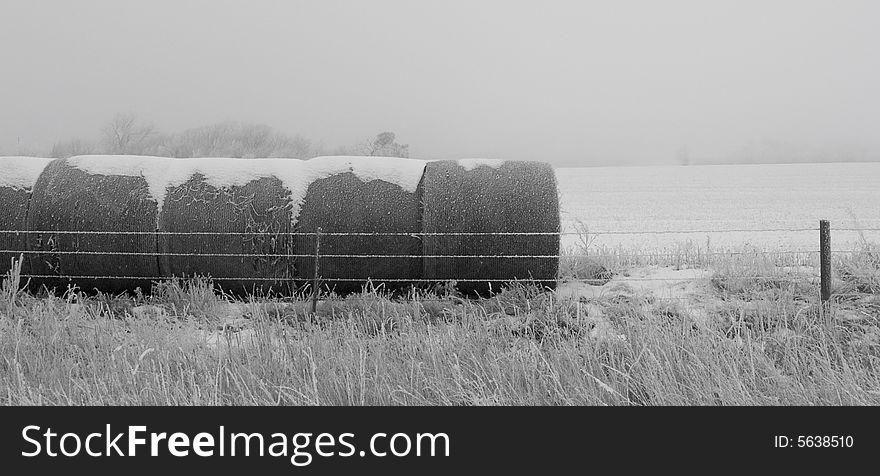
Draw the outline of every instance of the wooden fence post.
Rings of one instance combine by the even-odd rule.
[[[830,300],[831,294],[831,247],[830,224],[829,220],[820,220],[820,278],[821,282],[820,287],[820,295],[822,304],[826,304]]]
[[[312,294],[311,313],[316,315],[316,310],[319,291],[319,267],[320,247],[322,228],[318,226],[316,234],[316,240],[315,251],[314,266],[313,285]]]

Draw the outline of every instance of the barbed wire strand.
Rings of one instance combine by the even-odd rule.
[[[640,231],[632,230],[626,231],[616,230],[584,231],[532,232],[336,232],[328,231],[319,233],[298,231],[287,232],[257,231],[240,232],[220,231],[174,231],[122,230],[0,230],[0,234],[50,234],[73,235],[145,235],[168,236],[204,235],[211,236],[315,236],[320,235],[325,236],[409,236],[413,237],[424,236],[559,236],[626,235],[681,234],[705,233],[790,232],[797,232],[818,231],[818,228],[774,228],[752,229],[707,229],[685,230],[648,230]],[[836,231],[880,231],[880,229],[836,229]]]
[[[475,297],[453,296],[444,297],[410,296],[385,296],[379,295],[392,303],[410,307],[414,304],[437,303],[449,305],[453,308],[464,305],[479,306],[495,303],[500,308],[497,316],[510,318],[525,317],[528,312],[528,308],[512,303],[505,302],[497,296],[485,297]],[[290,300],[280,301],[240,302],[247,307],[250,303],[260,307],[262,311],[275,318],[287,319],[301,317],[300,313],[309,314],[308,311],[297,309],[298,306],[309,306],[311,298],[295,297]],[[690,297],[674,296],[659,296],[651,294],[631,296],[648,304],[660,305],[673,302],[681,303],[687,307],[700,309],[708,303]],[[596,297],[556,296],[556,302],[563,307],[569,307],[596,301],[600,306],[603,298],[613,298],[619,295],[609,295]],[[362,297],[345,297],[337,295],[324,295],[318,299],[318,305],[348,304],[357,302]],[[252,312],[245,307],[242,310],[242,316],[246,316]],[[585,316],[591,315],[586,307],[579,311]],[[719,313],[736,312],[738,308],[734,307]],[[837,294],[831,294],[832,298],[846,296]],[[381,305],[374,301],[370,301],[371,305]],[[490,320],[497,318],[490,315],[486,318]],[[323,309],[324,313],[336,309]],[[423,312],[432,312],[428,308]],[[516,313],[521,310],[523,314]],[[515,311],[510,313],[511,308]],[[447,308],[442,310],[452,310]]]
[[[279,232],[264,231],[242,232],[216,231],[147,231],[91,230],[0,230],[0,234],[49,234],[78,235],[146,235],[169,236],[184,236],[188,235],[199,236],[315,236],[319,235],[323,237],[332,236],[408,236],[412,237],[419,236],[542,236],[575,235],[581,234],[574,232],[328,232]]]
[[[765,228],[662,230],[618,230],[535,232],[336,232],[328,231],[319,233],[315,232],[294,231],[290,232],[256,231],[237,232],[231,231],[164,231],[142,230],[0,230],[0,234],[10,235],[27,234],[86,235],[114,235],[197,236],[315,236],[320,235],[325,236],[408,236],[412,237],[433,236],[580,236],[603,235],[647,235],[713,233],[754,233],[777,232],[809,232],[820,231],[815,226],[804,228]],[[879,232],[880,228],[833,228],[832,232]]]
[[[383,283],[394,282],[408,283],[417,282],[428,282],[433,283],[449,281],[482,283],[487,282],[497,282],[508,283],[517,282],[526,283],[530,282],[555,281],[560,284],[580,282],[587,283],[603,281],[612,281],[594,278],[567,278],[563,279],[553,278],[524,278],[520,279],[500,278],[482,278],[478,279],[445,277],[431,278],[340,278],[324,276],[319,279],[325,282],[379,282]],[[638,277],[623,277],[615,279],[613,283],[624,283],[634,281],[658,281],[679,283],[709,279],[744,279],[801,282],[807,280],[819,279],[819,276],[812,275],[794,276],[765,276],[743,275],[729,275],[715,276],[709,275],[684,278]],[[64,275],[42,274],[21,274],[20,277],[47,279],[88,279],[92,280],[105,279],[136,280],[148,280],[157,281],[179,279],[190,279],[194,276],[152,276],[100,275]],[[270,281],[274,282],[295,281],[312,281],[312,277],[275,277],[255,276],[223,277],[201,276],[207,280],[220,281]],[[847,278],[877,278],[873,275],[852,275]]]
[[[680,296],[670,296],[650,294],[639,294],[631,296],[609,293],[597,296],[558,295],[554,297],[567,305],[572,305],[576,303],[575,298],[580,299],[582,303],[596,300],[600,301],[605,298],[632,297],[650,301],[681,301],[696,305],[715,303],[710,299],[701,300],[706,295]],[[481,302],[474,298],[466,298],[458,296],[443,297],[413,296],[396,296],[388,300],[393,301],[406,298],[406,303],[439,302],[457,304],[461,302],[474,303]],[[262,306],[276,305],[280,307],[293,304],[308,304],[311,298],[302,297],[294,301],[276,301],[256,302],[255,304]],[[318,302],[352,302],[362,298],[357,296],[347,297],[336,295],[324,295]],[[855,297],[870,298],[873,294],[846,294],[832,293],[830,297]],[[505,299],[502,296],[496,296],[479,298],[484,301],[493,301]],[[582,313],[587,314],[586,309]],[[509,304],[514,307],[513,303]]]
[[[481,301],[496,301],[504,298],[496,295],[491,297],[483,297],[475,298],[455,296],[445,297],[405,296],[407,306],[412,303],[433,302],[438,302],[454,304],[459,304],[463,302],[471,304],[477,304]],[[644,295],[642,296],[633,296],[647,300],[658,301],[677,300],[684,301],[695,304],[701,303],[685,297],[662,296],[650,295]],[[311,298],[302,297],[294,301],[289,302],[281,301],[256,302],[255,304],[262,306],[278,305],[279,307],[283,307],[283,305],[300,304],[308,305]],[[356,297],[345,297],[337,295],[325,295],[319,299],[319,302],[349,302],[356,301],[362,298]],[[560,300],[567,305],[575,305],[577,302],[571,299],[567,296],[557,296],[554,298]],[[591,297],[581,297],[584,301],[598,299]],[[402,297],[393,297],[391,301],[399,300]],[[508,306],[508,303],[501,303],[502,307]],[[608,295],[602,297],[614,297],[618,295]],[[582,314],[588,314],[585,308]],[[510,307],[517,307],[513,304],[509,304]]]
[[[60,255],[103,255],[136,256],[200,257],[254,257],[277,258],[314,258],[315,254],[234,253],[196,253],[162,252],[95,251],[87,250],[12,250],[0,249],[0,253]],[[404,258],[408,259],[425,258],[437,259],[444,258],[512,258],[544,259],[557,258],[596,258],[598,254],[560,254],[538,255],[519,254],[515,255],[506,254],[452,255],[393,254],[320,254],[318,258]],[[784,250],[767,252],[738,251],[724,252],[696,252],[696,256],[759,255],[764,254],[779,255],[818,254],[819,250]],[[645,258],[675,256],[676,251],[665,253],[649,253],[621,254],[620,257],[638,257]],[[843,253],[855,253],[859,250],[841,250],[832,252]]]

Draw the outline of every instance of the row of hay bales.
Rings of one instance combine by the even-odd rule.
[[[324,157],[303,161],[291,159],[178,159],[132,156],[82,156],[65,159],[1,158],[0,167],[7,178],[0,181],[0,223],[5,231],[31,231],[0,235],[5,263],[20,250],[26,252],[25,270],[34,285],[64,290],[68,285],[111,292],[148,288],[159,278],[209,275],[222,289],[236,293],[287,293],[309,282],[315,271],[316,231],[321,230],[319,272],[325,285],[341,293],[360,290],[368,280],[387,289],[456,279],[462,292],[485,294],[514,279],[534,279],[549,287],[555,285],[559,248],[559,210],[553,169],[545,163],[483,160],[437,161],[366,157]],[[548,233],[544,235],[481,235],[495,233]]]

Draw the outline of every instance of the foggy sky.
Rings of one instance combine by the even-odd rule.
[[[47,147],[59,139],[94,138],[115,113],[132,113],[166,133],[226,120],[260,123],[334,147],[359,142],[382,131],[394,131],[415,158],[489,157],[545,160],[559,166],[618,163],[674,163],[684,153],[699,163],[775,147],[787,150],[880,155],[880,2],[830,1],[606,1],[287,1],[79,0],[75,1],[3,0],[0,4],[0,152],[14,153],[18,146]]]

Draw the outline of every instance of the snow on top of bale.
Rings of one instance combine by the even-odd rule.
[[[223,158],[191,158],[185,159],[139,156],[88,155],[69,158],[68,163],[88,173],[106,175],[142,176],[146,181],[152,198],[156,201],[161,212],[167,188],[182,185],[198,172],[208,184],[218,188],[244,185],[251,181],[266,177],[276,177],[290,193],[289,197],[293,220],[297,218],[309,185],[316,180],[340,173],[351,172],[363,181],[380,180],[395,184],[407,191],[414,192],[422,176],[426,162],[422,160],[384,157],[336,156],[320,157],[308,160],[267,158],[253,159]]]
[[[164,199],[166,182],[166,178],[173,159],[160,157],[125,155],[86,155],[67,158],[67,163],[87,173],[101,175],[140,176],[146,181],[151,198],[156,201],[160,211]]]
[[[88,173],[103,175],[140,176],[147,182],[151,198],[157,202],[160,212],[168,188],[182,185],[197,173],[203,175],[207,183],[218,188],[242,185],[259,178],[281,175],[286,176],[295,174],[300,160],[209,158],[211,159],[183,159],[160,157],[120,155],[89,155],[73,157],[67,160],[69,164]],[[279,174],[282,165],[287,170]]]
[[[44,158],[12,156],[14,157],[0,157],[0,187],[7,187],[15,189],[32,189],[38,177],[45,167],[52,159]]]
[[[468,159],[461,159],[457,160],[457,164],[463,167],[465,170],[469,171],[473,170],[478,167],[483,166],[491,167],[496,169],[500,167],[504,164],[504,160],[500,159],[472,158]]]
[[[414,193],[422,177],[426,163],[425,160],[391,157],[337,156],[326,156],[312,159],[304,162],[311,168],[317,179],[340,173],[351,172],[364,182],[375,180],[381,180],[395,184],[410,193]]]

